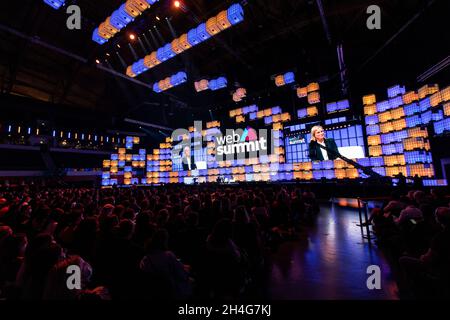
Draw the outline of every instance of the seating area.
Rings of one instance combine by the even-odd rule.
[[[293,186],[226,187],[222,186],[176,186],[146,189],[131,188],[126,189],[54,188],[29,185],[14,190],[0,192],[0,288],[4,299],[148,299],[152,300],[177,299],[219,299],[274,298],[265,296],[271,256],[286,242],[296,242],[300,234],[306,237],[320,210],[319,202],[311,191]],[[428,192],[412,190],[407,193],[392,193],[392,200],[372,213],[371,219],[378,238],[378,246],[389,255],[399,290],[399,297],[448,297],[450,261],[449,240],[450,215],[449,200],[438,188]],[[82,269],[83,288],[71,291],[59,279],[73,263]],[[318,286],[316,295],[324,290]]]

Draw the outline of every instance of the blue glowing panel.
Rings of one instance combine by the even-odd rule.
[[[113,12],[110,18],[111,25],[120,30],[126,26],[129,22],[127,20],[123,19],[123,16],[119,9]]]
[[[110,177],[110,172],[103,172],[102,174],[102,178],[105,179],[109,179]]]
[[[264,123],[267,125],[271,124],[273,122],[272,117],[273,116],[267,116],[269,117],[264,117]]]
[[[144,154],[140,154],[139,157],[139,161],[145,161],[146,159],[146,155]]]
[[[277,106],[273,107],[272,108],[272,114],[274,115],[283,113],[282,112],[281,107]]]
[[[433,124],[435,133],[438,134],[442,134],[442,133],[450,131],[450,118],[446,118]]]
[[[102,179],[102,186],[107,186],[111,185],[111,180],[109,179]]]
[[[124,172],[132,172],[132,167],[130,166],[125,166],[124,168]]]
[[[205,41],[211,37],[211,36],[208,32],[206,28],[206,24],[204,23],[202,23],[196,28],[197,36],[200,42],[203,41]]]
[[[396,153],[400,154],[404,152],[404,147],[402,142],[398,142],[400,143],[396,143],[394,144],[395,146]]]
[[[374,125],[378,123],[379,123],[378,115],[370,115],[365,117],[365,121],[367,125]]]
[[[423,99],[420,101],[419,102],[420,108],[422,112],[423,112],[431,108],[430,99],[428,96],[427,98]]]
[[[119,162],[118,160],[118,167],[124,167],[125,165],[125,161],[124,160],[120,160]]]
[[[366,166],[366,167],[370,166],[370,158],[360,158],[356,160],[358,164],[363,165],[361,166]]]
[[[165,56],[166,56],[168,59],[173,57],[177,54],[172,50],[172,46],[171,43],[167,43],[169,44],[166,44],[163,48]]]
[[[313,173],[313,179],[318,180],[322,179],[324,176],[323,171],[321,170],[314,170]]]
[[[132,68],[131,68],[133,72],[137,75],[138,75],[148,70],[144,63],[144,59],[141,59],[136,62],[132,64]]]
[[[322,163],[322,168],[325,169],[334,169],[334,161],[332,160],[328,160],[320,162]]]
[[[192,28],[187,34],[187,39],[190,45],[193,46],[194,46],[200,43],[201,41],[201,40],[197,34],[197,30],[196,28]]]
[[[93,32],[92,36],[92,40],[97,43],[101,45],[107,42],[107,39],[102,38],[98,33],[98,28],[96,28]]]
[[[48,5],[57,10],[62,6],[65,4],[65,0],[44,0],[44,3],[48,4]]]
[[[285,84],[290,84],[295,82],[295,76],[293,72],[288,72],[284,74],[284,80]]]
[[[383,145],[382,148],[382,153],[385,155],[389,155],[394,154],[398,151],[396,151],[396,147],[395,144],[389,144],[387,145]]]
[[[416,103],[411,103],[413,104],[406,105],[404,108],[404,112],[406,116],[408,116],[412,115],[421,111],[420,106],[420,105]]]
[[[126,142],[125,146],[127,150],[128,149],[132,149],[133,145],[133,143],[131,142]]]
[[[393,139],[396,141],[402,141],[404,139],[408,138],[408,134],[407,130],[401,130],[403,131],[398,131],[393,133]]]
[[[395,97],[399,95],[403,95],[406,91],[406,90],[404,86],[397,85],[389,88],[388,87],[387,94],[388,92],[388,97],[391,98]]]
[[[383,176],[386,176],[386,169],[383,167],[373,167],[372,170],[379,174]]]
[[[210,80],[209,83],[209,89],[213,91],[216,91],[218,88],[217,84],[217,80],[213,79],[214,80]],[[245,112],[244,113],[245,115]]]
[[[328,113],[332,113],[337,111],[337,103],[335,102],[331,102],[333,103],[328,103],[326,106],[327,111]]]
[[[167,60],[169,58],[166,55],[166,53],[164,49],[164,47],[160,47],[162,48],[157,49],[156,54],[157,59],[162,62]]]
[[[289,181],[294,179],[293,174],[292,172],[286,172],[284,177],[284,181],[285,180]]]
[[[298,118],[303,118],[307,117],[307,109],[305,108],[303,109],[299,109],[297,112]]]
[[[244,19],[244,12],[243,7],[239,4],[233,4],[233,5],[229,7],[227,11],[227,15],[229,22],[233,25],[243,21]]]
[[[393,139],[393,135],[392,133],[388,133],[386,134],[382,134],[381,137],[381,143],[384,144],[389,144]]]
[[[316,161],[312,163],[312,169],[315,170],[319,170],[323,169],[322,164],[322,162],[320,161]]]
[[[323,174],[324,178],[329,179],[334,179],[335,177],[335,171],[333,170],[323,170]]]
[[[132,178],[131,180],[131,184],[139,184],[139,179],[137,178]]]
[[[405,151],[404,154],[406,163],[410,164],[421,163],[425,163],[429,162],[429,154],[428,154],[424,151]]]
[[[118,160],[118,154],[111,154],[111,160]]]
[[[429,124],[427,123],[431,122],[432,118],[432,111],[430,110],[426,112],[425,112],[421,115],[421,119],[423,124]]]
[[[219,77],[219,78],[211,80],[209,83],[209,90],[210,88],[213,92],[214,91],[227,87],[227,79],[224,77]]]
[[[381,101],[383,102],[376,103],[377,111],[378,112],[383,112],[391,108],[390,107],[389,101]]]
[[[380,133],[380,130],[379,125],[368,125],[366,128],[367,135],[376,135]]]
[[[370,158],[370,165],[373,167],[379,167],[384,166],[384,161],[383,157],[374,157]]]
[[[415,115],[406,118],[406,124],[408,128],[417,127],[415,126],[420,126],[422,123],[421,117],[419,115]]]
[[[139,149],[139,154],[141,155],[145,155],[146,153],[146,149]]]
[[[258,106],[256,105],[251,105],[250,108],[250,112],[254,112],[258,111]]]
[[[337,104],[337,110],[340,111],[348,110],[350,108],[349,101],[347,100],[341,100],[343,101],[338,101]]]
[[[126,10],[125,9],[125,4],[122,4],[118,10],[117,11],[120,18],[125,24],[129,24],[130,22],[134,21],[134,18],[128,14]]]
[[[261,155],[259,161],[260,159],[260,163],[267,163],[269,162],[269,158],[268,155]]]
[[[398,107],[402,105],[403,105],[403,100],[402,96],[400,96],[393,98],[389,99],[389,105],[391,109],[397,108]]]
[[[281,170],[280,169],[280,164],[276,163],[271,163],[269,167],[269,170],[273,172]]]
[[[159,84],[157,83],[156,82],[153,86],[153,91],[157,93],[159,93],[163,91],[159,88]]]
[[[434,122],[442,120],[444,117],[443,112],[442,110],[438,110],[437,112],[432,113],[432,121]]]

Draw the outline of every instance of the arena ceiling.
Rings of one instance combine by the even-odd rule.
[[[82,30],[67,30],[66,24],[67,15],[64,10],[54,10],[39,0],[16,1],[2,1],[0,12],[0,86],[2,95],[18,95],[50,103],[63,112],[89,115],[95,113],[109,119],[133,118],[173,127],[189,124],[196,118],[208,118],[237,105],[231,99],[230,91],[236,86],[247,87],[248,99],[242,103],[278,104],[290,111],[300,104],[291,88],[275,88],[272,75],[291,70],[295,71],[298,84],[304,85],[312,81],[321,81],[323,95],[327,101],[348,97],[357,105],[363,94],[375,92],[384,95],[384,88],[399,83],[415,88],[419,85],[417,77],[450,54],[448,21],[450,17],[449,0],[248,0],[240,1],[245,10],[245,21],[188,51],[137,77],[138,83],[124,79],[125,66],[135,61],[134,53],[140,58],[174,38],[167,19],[178,36],[236,2],[219,0],[184,0],[187,11],[174,8],[172,0],[161,0],[102,47],[91,41],[92,30],[118,7],[124,0],[86,0],[66,1],[81,8]],[[156,94],[149,88],[152,83],[181,70],[187,71],[189,82],[162,94]],[[223,75],[228,78],[229,88],[221,91],[196,93],[192,82],[202,78],[212,78]],[[374,4],[382,9],[381,30],[370,30],[366,27],[367,7]],[[336,50],[338,43],[343,46],[347,77],[347,94],[343,93]],[[426,81],[448,81],[444,71]],[[129,40],[129,33],[137,35],[142,42]],[[99,66],[112,70],[117,73],[104,71]],[[157,36],[152,39],[149,29]],[[324,15],[319,12],[321,2]]]

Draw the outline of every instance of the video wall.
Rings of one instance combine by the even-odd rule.
[[[202,163],[194,170],[184,170],[182,163],[182,148],[178,146],[181,137],[167,137],[158,148],[148,152],[139,147],[139,138],[127,136],[125,148],[121,148],[103,163],[104,167],[102,184],[106,186],[139,184],[154,185],[169,183],[198,183],[222,181],[235,182],[266,181],[310,181],[328,179],[352,179],[367,178],[364,173],[341,159],[311,162],[307,153],[310,136],[309,130],[313,125],[320,124],[324,126],[327,137],[335,139],[341,153],[346,156],[384,176],[394,177],[401,173],[406,177],[422,176],[425,185],[446,185],[446,181],[436,179],[429,137],[450,133],[450,87],[441,90],[438,85],[426,85],[415,91],[408,91],[402,86],[389,87],[387,99],[378,101],[374,94],[362,97],[363,111],[363,121],[359,124],[346,110],[348,103],[329,103],[324,110],[314,105],[297,110],[297,116],[284,112],[280,106],[263,109],[255,105],[230,110],[229,117],[237,124],[230,129],[242,131],[229,134],[219,121],[207,122],[200,131],[193,126],[187,129],[184,137],[201,139],[201,148],[195,148],[195,141],[190,145],[194,162]],[[233,153],[240,152],[243,157],[223,158],[218,157],[217,133],[222,134],[220,141],[226,149]],[[261,128],[271,132],[270,140],[272,145],[269,149],[260,132]],[[257,158],[249,156],[248,151],[259,151]]]
[[[344,124],[335,129],[332,126],[329,130],[325,124],[326,137],[334,139],[341,154],[349,158],[356,159],[365,157],[365,143],[363,133],[362,125],[344,125]],[[310,130],[301,130],[300,125],[288,127],[287,130],[289,131],[286,135],[285,145],[286,153],[286,161],[289,163],[302,162],[306,162],[310,161],[308,149],[311,138]],[[345,118],[336,123],[346,122],[346,118]],[[311,125],[306,127],[310,129]]]

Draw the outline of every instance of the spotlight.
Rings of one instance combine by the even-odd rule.
[[[109,53],[105,53],[107,54],[105,55],[109,57],[111,55]]]
[[[159,16],[156,16],[156,18],[159,22],[160,20]]]
[[[135,40],[136,36],[134,34],[130,34],[129,37],[130,40]]]
[[[119,44],[116,45],[118,46],[116,47],[121,48]]]
[[[180,1],[174,1],[174,5],[176,8],[180,8],[181,4]]]
[[[94,61],[98,64],[100,64],[100,60],[98,59],[97,59]]]

